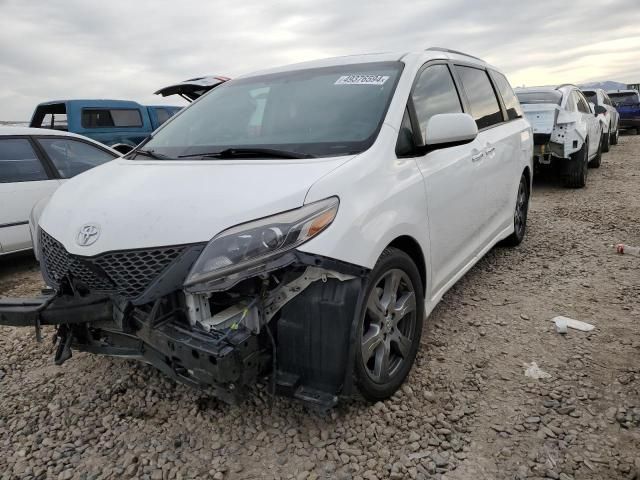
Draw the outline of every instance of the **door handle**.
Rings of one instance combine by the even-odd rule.
[[[490,147],[485,150],[485,151],[487,155],[493,154],[495,152],[496,148],[494,147]]]
[[[484,151],[472,156],[471,155],[471,160],[474,162],[480,161],[485,155],[485,153]]]

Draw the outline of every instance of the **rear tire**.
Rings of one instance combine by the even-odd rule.
[[[411,258],[403,251],[393,248],[389,248],[384,251],[370,275],[361,307],[361,316],[356,337],[354,365],[357,385],[361,394],[370,401],[376,401],[388,398],[400,387],[406,378],[413,364],[419,347],[423,324],[424,310],[424,292],[419,272]]]
[[[570,188],[583,188],[586,184],[588,165],[588,137],[584,142],[580,150],[571,155],[569,162],[568,172],[564,177],[564,186]]]
[[[616,145],[618,144],[619,132],[619,128],[616,128],[615,132],[611,134],[610,143],[612,145]]]
[[[603,133],[601,142],[602,144],[602,152],[604,153],[609,152],[610,148],[610,134],[609,132]]]
[[[602,152],[604,135],[602,135],[599,143],[597,152],[593,159],[588,163],[588,167],[591,168],[599,168],[601,164],[602,158]],[[586,178],[585,181],[586,183]]]
[[[526,226],[530,194],[530,185],[524,173],[523,173],[520,180],[514,214],[514,232],[503,240],[502,244],[510,247],[514,247],[520,244],[524,238],[526,231]]]

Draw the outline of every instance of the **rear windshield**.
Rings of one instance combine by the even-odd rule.
[[[582,92],[589,102],[593,103],[597,105],[597,96],[596,92],[592,91],[582,91]]]
[[[634,105],[639,103],[639,97],[638,93],[632,92],[621,92],[617,93],[610,93],[608,94],[614,104],[621,105]]]
[[[562,98],[561,92],[557,91],[537,91],[525,92],[521,91],[515,93],[518,99],[521,104],[555,104],[560,105]]]
[[[403,66],[402,62],[376,62],[291,71],[232,80],[218,87],[191,105],[157,132],[144,148],[170,158],[220,152],[227,149],[260,148],[289,151],[312,156],[331,156],[355,154],[368,149],[373,143],[381,126]]]

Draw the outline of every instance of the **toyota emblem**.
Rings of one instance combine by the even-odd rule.
[[[96,242],[99,236],[100,232],[98,225],[92,224],[87,224],[81,227],[76,240],[78,245],[83,246],[87,246],[91,245]]]

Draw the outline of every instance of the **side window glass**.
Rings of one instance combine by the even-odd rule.
[[[574,95],[576,95],[577,101],[578,110],[581,112],[586,113],[590,113],[590,109],[585,99],[582,95],[577,92],[574,92]]]
[[[141,127],[143,124],[139,109],[82,109],[81,123],[84,128],[98,128],[121,127]]]
[[[115,127],[141,127],[143,124],[141,115],[139,110],[135,109],[114,109],[110,110],[111,116]]]
[[[96,166],[100,165],[115,158],[113,154],[83,142],[64,138],[57,139],[53,138],[41,138],[37,140],[43,148],[63,178],[70,178]]]
[[[452,77],[448,67],[445,65],[434,65],[428,67],[421,73],[412,93],[412,97],[421,131],[425,128],[428,120],[433,116],[437,114],[448,113],[462,113],[462,108],[461,103]]]
[[[166,109],[162,108],[158,108],[157,110],[156,108],[156,113],[158,124],[158,126],[162,125],[165,122],[171,117],[171,115]]]
[[[0,183],[26,182],[48,180],[48,176],[44,168],[27,139],[8,139],[0,139]]]
[[[492,86],[486,71],[477,68],[462,66],[456,66],[468,99],[470,103],[471,114],[476,121],[479,130],[503,122],[503,117],[499,104]]]
[[[493,72],[493,76],[496,82],[496,86],[501,96],[507,111],[507,115],[509,120],[521,118],[523,115],[520,104],[508,81],[505,76],[497,72]]]

